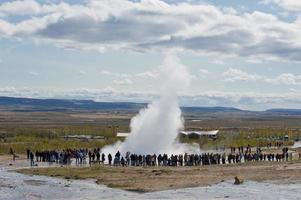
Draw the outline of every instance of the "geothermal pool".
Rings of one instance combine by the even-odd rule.
[[[297,199],[301,199],[301,184],[279,185],[267,183],[259,183],[246,181],[243,185],[236,186],[231,183],[233,182],[225,182],[213,186],[207,187],[190,188],[164,191],[158,192],[146,193],[142,194],[115,189],[108,188],[103,185],[96,185],[93,180],[74,180],[70,181],[57,178],[37,176],[30,176],[21,174],[11,171],[4,167],[0,168],[0,200],[22,200],[20,199],[30,200],[40,199],[47,200],[79,200],[86,199],[84,200],[117,199],[198,199],[245,199],[250,200],[259,199],[270,200]]]

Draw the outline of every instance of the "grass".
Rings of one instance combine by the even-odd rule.
[[[259,129],[239,129],[235,131],[226,130],[221,130],[219,134],[217,139],[211,139],[207,137],[195,138],[196,139],[185,137],[180,137],[180,141],[184,143],[198,143],[202,149],[209,149],[237,147],[243,146],[245,147],[249,145],[253,147],[265,147],[268,143],[272,143],[274,146],[276,142],[280,141],[284,143],[284,145],[293,145],[296,138],[301,138],[301,130],[296,130],[292,131],[289,129],[280,129],[262,128]],[[289,140],[284,140],[285,135],[289,136]]]
[[[57,129],[54,128],[50,129],[33,128],[13,129],[8,130],[4,141],[0,142],[0,153],[5,154],[9,153],[9,149],[12,148],[19,154],[25,153],[28,148],[34,151],[37,150],[47,150],[73,148],[100,148],[106,145],[112,144],[117,141],[115,130],[110,127],[104,127],[100,128],[96,131],[92,128],[85,129],[85,127],[67,127],[69,128]],[[265,146],[269,142],[275,144],[278,140],[283,141],[285,145],[292,145],[295,139],[301,137],[301,130],[280,129],[262,128],[260,129],[238,129],[234,131],[232,130],[221,130],[217,139],[215,140],[206,137],[196,138],[181,137],[180,141],[184,143],[198,143],[202,149],[209,149],[224,148],[244,146],[250,145],[253,146]],[[71,139],[64,139],[60,137],[68,134],[71,135],[77,134],[92,135],[100,135],[105,136],[105,139],[101,140],[84,141]],[[290,139],[286,141],[282,140],[286,134]]]
[[[65,167],[48,168],[44,168],[28,169],[30,170],[25,169],[19,170],[20,172],[25,173],[30,173],[34,175],[42,175],[54,177],[60,177],[68,179],[90,179],[98,177],[100,174],[105,173],[117,173],[118,171],[116,168],[112,168],[99,166],[87,167],[82,167],[74,168],[76,167],[63,166]]]
[[[13,148],[17,154],[25,153],[26,149],[37,150],[51,150],[55,149],[78,148],[100,148],[106,145],[111,144],[117,141],[116,134],[116,130],[110,126],[106,127],[96,128],[88,126],[78,127],[80,126],[67,126],[69,127],[57,128],[22,128],[10,129],[2,130],[2,142],[0,139],[0,152],[5,154],[9,153],[10,148]],[[85,135],[100,136],[104,136],[105,138],[101,140],[87,140],[65,139],[61,137],[67,135]]]
[[[106,145],[114,143],[118,139],[113,138],[102,141],[78,141],[74,140],[54,139],[50,139],[30,138],[29,141],[27,137],[26,141],[22,142],[18,142],[12,141],[10,142],[0,143],[0,153],[8,154],[10,148],[14,149],[17,154],[24,154],[26,151],[26,149],[30,149],[34,151],[39,150],[55,150],[53,149],[59,150],[68,148],[72,149],[77,148],[101,148]]]
[[[247,180],[260,181],[276,181],[280,183],[291,183],[300,182],[301,176],[300,161],[294,161],[292,162],[282,162],[278,163],[262,162],[254,162],[239,164],[193,167],[116,167],[101,166],[85,167],[72,167],[68,166],[53,168],[30,168],[17,170],[18,172],[33,175],[41,175],[55,177],[59,177],[67,179],[94,179],[99,184],[103,184],[109,187],[122,189],[130,191],[141,192],[146,192],[189,187],[206,186],[218,183],[225,180],[232,180],[236,176],[240,176]]]

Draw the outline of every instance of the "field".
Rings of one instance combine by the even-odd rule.
[[[111,144],[120,139],[116,137],[116,132],[128,132],[130,120],[137,112],[132,110],[92,111],[81,110],[79,111],[62,111],[58,112],[50,111],[22,111],[0,110],[0,153],[5,154],[9,153],[9,149],[13,148],[17,154],[21,154],[25,152],[27,148],[34,150],[46,150],[70,148],[100,148],[107,144]],[[198,143],[202,149],[210,149],[223,148],[252,145],[253,146],[266,146],[270,141],[273,145],[278,141],[284,142],[284,144],[292,144],[301,137],[301,116],[297,115],[289,115],[271,114],[251,112],[209,112],[205,113],[193,112],[184,112],[186,130],[208,130],[219,129],[220,131],[217,139],[214,140],[206,137],[198,138],[192,138],[180,137],[179,140],[185,143]],[[102,136],[102,139],[67,139],[63,137],[69,135],[79,135]],[[289,136],[289,140],[284,140],[285,135]]]
[[[11,147],[15,152],[23,157],[27,149],[36,150],[47,150],[71,148],[100,148],[121,139],[116,137],[116,132],[128,132],[131,118],[137,114],[138,110],[100,110],[96,111],[86,110],[52,111],[21,111],[0,109],[0,154],[8,154]],[[133,167],[117,168],[105,166],[80,167],[68,166],[59,167],[22,169],[17,171],[25,174],[61,177],[68,179],[94,179],[97,183],[106,185],[110,187],[139,192],[146,192],[187,187],[206,186],[234,179],[235,175],[247,180],[281,183],[299,183],[301,179],[301,162],[296,158],[293,162],[274,163],[268,162],[253,162],[241,164],[193,167]],[[301,139],[301,115],[290,115],[278,113],[254,112],[189,112],[183,112],[186,130],[220,130],[217,138],[202,137],[198,138],[179,136],[179,141],[183,143],[198,143],[202,150],[228,149],[230,147],[237,147],[250,145],[254,147],[260,146],[264,147],[269,143],[275,144],[280,141],[285,145],[292,145]],[[92,137],[91,139],[65,138],[74,135],[82,135]],[[21,160],[24,166],[28,166],[27,160]],[[282,149],[276,149],[280,153]],[[3,157],[11,159],[7,155]],[[97,136],[97,140],[92,138]]]

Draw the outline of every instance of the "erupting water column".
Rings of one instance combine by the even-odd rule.
[[[182,90],[188,87],[190,83],[191,76],[187,71],[185,66],[180,63],[177,57],[168,55],[159,67],[159,80],[162,84],[159,90],[160,98],[154,101],[147,106],[147,108],[141,110],[138,115],[132,118],[130,126],[131,130],[130,134],[123,143],[116,144],[113,146],[104,148],[103,151],[106,152],[119,150],[123,153],[128,152],[140,154],[167,153],[169,154],[174,153],[183,153],[187,150],[187,146],[177,142],[178,133],[184,126],[180,108],[177,99],[177,93]]]

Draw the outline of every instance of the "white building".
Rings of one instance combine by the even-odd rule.
[[[202,136],[206,136],[210,137],[217,136],[217,135],[219,131],[220,130],[215,130],[211,131],[181,131],[180,134],[188,136],[193,135]]]
[[[202,136],[206,136],[212,138],[216,138],[219,131],[220,130],[214,130],[212,131],[183,131],[179,132],[179,134],[187,136],[195,136],[199,137]],[[117,135],[117,137],[128,137],[130,133],[120,132],[118,132]]]

